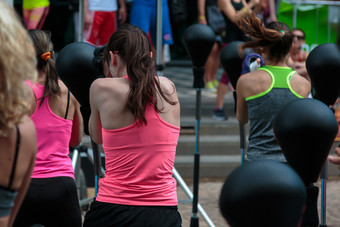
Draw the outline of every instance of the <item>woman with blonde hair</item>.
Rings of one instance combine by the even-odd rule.
[[[237,119],[242,125],[250,121],[250,130],[248,147],[246,161],[252,161],[258,159],[272,159],[277,161],[286,162],[285,158],[280,147],[276,141],[273,131],[273,124],[277,114],[288,103],[293,100],[300,98],[307,98],[311,90],[311,85],[309,81],[297,73],[287,65],[287,60],[289,56],[289,51],[292,45],[293,39],[293,35],[286,24],[277,22],[271,22],[265,27],[261,20],[252,14],[239,21],[239,25],[243,32],[250,36],[253,40],[241,44],[241,54],[247,48],[251,48],[262,55],[266,65],[252,72],[242,75],[238,80],[236,89],[237,95]]]
[[[25,29],[22,25],[19,18],[14,11],[4,2],[0,1],[0,145],[1,149],[0,154],[0,226],[11,226],[26,193],[34,164],[36,152],[36,133],[34,125],[30,118],[27,116],[30,106],[29,100],[25,99],[31,93],[24,82],[27,79],[35,80],[37,75],[35,54],[33,45]]]

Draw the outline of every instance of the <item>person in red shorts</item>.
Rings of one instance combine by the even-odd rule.
[[[127,14],[126,6],[124,0],[111,0],[84,0],[84,41],[89,43],[95,46],[102,46],[108,42],[112,34],[116,31],[119,24],[124,24],[126,20]],[[118,13],[118,21],[117,21],[117,11]]]

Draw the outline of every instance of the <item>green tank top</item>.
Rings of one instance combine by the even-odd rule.
[[[23,8],[29,10],[36,8],[44,7],[48,7],[50,5],[50,1],[48,0],[23,0]]]

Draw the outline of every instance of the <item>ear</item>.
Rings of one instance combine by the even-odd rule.
[[[114,55],[112,51],[109,51],[110,57],[110,65],[116,66],[117,64],[117,59],[115,53]]]
[[[151,50],[149,53],[150,58],[154,57],[153,56],[153,52]]]

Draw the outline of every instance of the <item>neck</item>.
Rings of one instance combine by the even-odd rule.
[[[38,76],[37,80],[38,84],[43,85],[45,84],[46,76],[46,72],[42,71],[40,71],[38,72]]]
[[[274,59],[264,59],[267,66],[268,65],[277,66],[284,67],[288,67],[287,62],[288,58],[288,54],[286,57],[278,61],[277,61]]]

